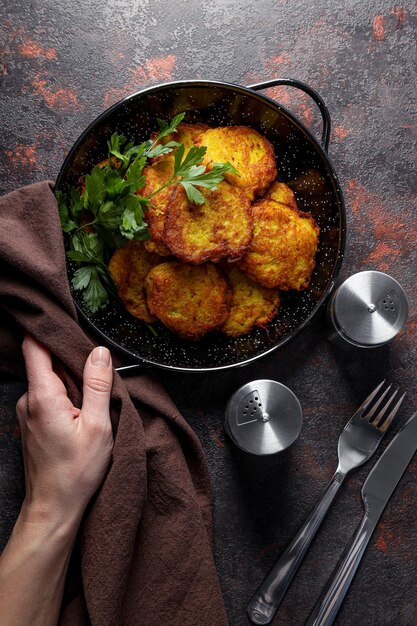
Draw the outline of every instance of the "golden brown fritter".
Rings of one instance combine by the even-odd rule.
[[[229,315],[221,330],[230,336],[239,336],[244,335],[250,332],[254,326],[263,327],[269,323],[276,314],[280,303],[279,292],[277,289],[270,289],[255,283],[245,274],[237,268],[235,264],[225,264],[223,268],[225,272],[229,284],[231,288],[231,307]]]
[[[177,185],[171,197],[165,221],[164,240],[174,255],[183,261],[195,264],[200,264],[207,261],[217,262],[221,259],[226,258],[233,260],[240,258],[248,247],[252,234],[253,226],[249,200],[224,180],[218,185],[216,190],[211,191],[200,188],[205,198],[205,203],[201,205],[191,204],[188,199],[185,190],[181,185]]]
[[[264,286],[272,288],[302,290],[308,286],[315,264],[315,256],[318,245],[319,228],[310,214],[292,209],[286,205],[269,198],[256,201],[252,206],[254,225],[254,234],[249,248],[244,257],[238,262],[238,266],[254,280]]]
[[[175,261],[160,264],[151,270],[145,280],[145,285],[149,310],[160,319],[165,326],[182,337],[188,339],[197,340],[207,333],[222,326],[228,314],[229,296],[229,288],[227,282],[217,267],[210,263],[198,266],[194,266]]]
[[[163,261],[163,258],[156,254],[148,252],[145,248],[143,242],[134,241],[130,241],[124,246],[116,250],[111,259],[109,265],[109,270],[117,287],[119,296],[130,313],[135,317],[149,323],[157,319],[151,315],[147,306],[144,285],[144,281],[147,275],[152,268]]]
[[[266,196],[276,201],[287,205],[294,209],[298,208],[294,192],[285,183],[281,182],[275,181],[267,191]]]
[[[227,172],[224,176],[233,186],[240,189],[252,201],[256,195],[262,195],[277,176],[275,157],[273,147],[269,141],[255,130],[246,126],[230,126],[209,129],[200,136],[197,141],[198,146],[207,146],[207,151],[202,163],[210,167],[210,163],[230,162],[240,174],[240,176]]]
[[[131,255],[133,242],[129,242],[122,247],[115,250],[110,260],[108,268],[117,288],[119,295],[123,290],[127,282],[130,271],[130,257]]]
[[[166,136],[160,140],[160,143],[165,144],[171,141],[174,141],[180,144],[183,144],[185,148],[185,155],[189,150],[190,148],[197,144],[196,142],[202,133],[206,131],[209,127],[205,124],[194,124],[182,123],[177,126],[177,132]],[[174,160],[175,149],[172,152],[162,156],[156,157],[155,161],[164,160]],[[157,134],[157,132],[150,137],[154,140]]]
[[[165,218],[168,205],[173,189],[172,186],[161,191],[152,198],[152,204],[147,211],[146,217],[151,237],[145,244],[146,248],[151,252],[155,252],[163,256],[169,256],[171,252],[164,241],[164,230]],[[145,187],[137,192],[144,196],[151,194],[159,187],[163,186],[172,176],[174,171],[174,160],[175,148],[172,152],[153,159],[152,165],[144,168],[143,174],[146,178]],[[190,124],[182,123],[177,127],[178,131],[167,136],[162,139],[161,143],[165,144],[170,141],[175,141],[184,145],[186,154],[195,143],[200,134],[206,130],[209,126],[202,124]],[[158,134],[153,133],[153,139]]]
[[[164,242],[164,227],[167,208],[173,188],[167,187],[152,197],[150,205],[145,214],[145,220],[148,225],[151,239],[145,242],[145,246],[148,251],[157,253],[163,256],[169,256],[171,252]],[[137,193],[143,196],[148,196],[156,190],[164,185],[173,175],[174,168],[172,160],[161,160],[154,163],[150,166],[144,167],[143,174],[146,178],[145,186],[140,190]]]

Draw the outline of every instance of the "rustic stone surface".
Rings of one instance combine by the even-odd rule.
[[[333,128],[329,152],[346,196],[348,228],[347,251],[340,278],[365,269],[385,270],[400,282],[408,295],[410,310],[407,326],[389,346],[361,354],[344,354],[326,341],[324,317],[320,317],[290,344],[254,364],[226,372],[198,375],[163,372],[159,375],[202,440],[211,471],[215,498],[216,560],[231,626],[248,624],[244,609],[249,597],[302,522],[335,469],[337,436],[352,412],[378,381],[386,376],[407,391],[407,398],[387,441],[416,407],[417,318],[416,249],[416,41],[416,4],[408,0],[400,6],[390,0],[337,2],[214,0],[172,3],[81,0],[75,3],[15,0],[1,3],[0,50],[1,115],[0,193],[46,178],[54,179],[65,155],[79,134],[104,108],[145,86],[176,79],[210,78],[243,85],[288,75],[309,83],[323,96],[331,112]],[[416,626],[417,547],[415,513],[417,502],[417,461],[415,457],[385,511],[337,619],[340,626],[373,625]],[[228,397],[241,385],[256,378],[270,378],[286,384],[298,395],[304,409],[304,426],[298,442],[280,457],[255,458],[238,451],[223,432],[223,414]],[[361,515],[360,487],[373,462],[350,475],[277,615],[276,625],[303,624]],[[23,495],[23,475],[13,406],[24,384],[4,378],[1,385],[0,422],[0,545],[7,541]],[[320,125],[315,107],[305,95],[280,87],[269,92],[319,135]]]

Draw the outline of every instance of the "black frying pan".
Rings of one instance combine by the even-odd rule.
[[[65,160],[59,173],[55,188],[65,192],[98,162],[107,156],[107,139],[116,130],[138,143],[148,137],[156,128],[156,117],[168,120],[179,112],[188,111],[184,121],[191,123],[203,122],[213,126],[228,125],[249,125],[266,136],[275,148],[279,178],[287,183],[295,192],[299,208],[311,212],[321,229],[320,242],[316,266],[309,288],[302,292],[282,293],[282,303],[277,318],[265,329],[256,329],[246,336],[238,338],[230,338],[219,333],[213,333],[196,342],[182,340],[159,324],[155,324],[158,336],[151,334],[147,326],[131,316],[119,302],[114,301],[103,311],[90,315],[84,305],[81,296],[74,291],[73,296],[81,319],[89,325],[109,344],[126,354],[128,363],[137,362],[169,369],[198,372],[230,368],[248,363],[284,345],[304,329],[324,304],[335,282],[344,252],[346,221],[343,197],[332,165],[327,154],[330,131],[330,119],[328,111],[321,97],[307,85],[292,79],[278,79],[246,87],[215,81],[185,81],[168,83],[145,89],[124,99],[100,115],[84,132],[75,143]],[[319,107],[323,119],[322,146],[293,115],[277,102],[256,92],[277,85],[288,85],[298,88],[310,95]],[[68,272],[71,279],[74,269],[69,263]]]

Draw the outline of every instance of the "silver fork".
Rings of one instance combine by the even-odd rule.
[[[296,535],[255,593],[247,606],[248,616],[253,623],[263,625],[271,622],[322,521],[346,476],[350,471],[366,462],[374,453],[403,401],[405,394],[393,405],[398,389],[391,392],[391,384],[377,397],[386,380],[384,380],[371,393],[353,415],[346,425],[339,438],[338,445],[338,466],[325,491]]]

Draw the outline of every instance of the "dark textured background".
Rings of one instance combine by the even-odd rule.
[[[319,319],[287,347],[248,367],[204,376],[160,372],[162,380],[202,439],[213,479],[216,529],[216,561],[231,626],[246,626],[245,606],[252,592],[302,522],[335,469],[337,437],[348,417],[376,383],[385,376],[401,385],[408,395],[391,435],[417,407],[416,374],[416,160],[417,95],[416,4],[410,0],[401,5],[387,0],[354,1],[212,0],[169,3],[161,0],[55,1],[0,1],[0,30],[1,132],[0,191],[4,193],[25,184],[56,176],[65,154],[86,125],[111,104],[146,85],[186,78],[218,79],[243,85],[276,77],[291,76],[307,82],[323,96],[332,114],[333,130],[329,152],[345,193],[348,217],[348,246],[340,279],[365,268],[385,271],[400,281],[409,298],[410,312],[407,326],[389,346],[361,354],[343,354],[326,341],[324,319]],[[417,543],[417,461],[415,457],[384,513],[337,620],[338,625],[417,625]],[[256,378],[271,378],[287,384],[298,396],[304,409],[304,425],[300,438],[290,450],[276,458],[253,458],[235,449],[225,437],[222,425],[225,405],[230,395],[241,385]],[[361,516],[360,487],[372,463],[351,475],[326,520],[274,623],[302,625]],[[19,440],[13,405],[24,385],[3,378],[0,408],[0,545],[5,545],[23,496]],[[306,96],[277,87],[271,94],[317,133],[320,128],[316,109]]]

